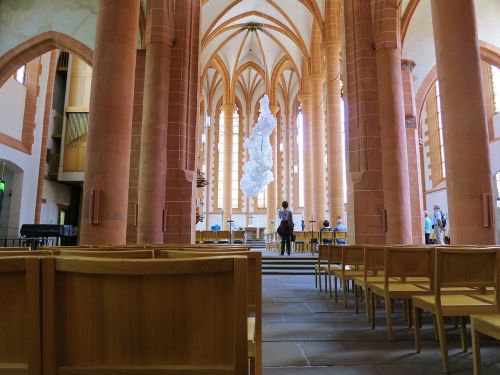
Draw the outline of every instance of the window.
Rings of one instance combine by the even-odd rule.
[[[266,208],[266,204],[267,188],[263,191],[258,194],[257,201],[257,207],[260,208]]]
[[[299,207],[304,207],[304,152],[303,141],[304,137],[303,134],[304,130],[303,125],[303,120],[302,107],[300,103],[299,105],[297,119],[297,143],[299,158],[298,168],[299,180]]]
[[[25,83],[25,79],[26,67],[27,66],[23,65],[15,72],[14,77],[19,83],[23,84]]]
[[[232,139],[232,158],[231,181],[231,194],[232,208],[238,208],[239,204],[239,172],[240,164],[239,166],[240,151],[239,144],[240,146],[239,133],[239,114],[236,108],[233,114]],[[218,208],[223,208],[223,198],[224,180],[223,182],[224,166],[224,112],[220,111],[218,135],[219,136],[218,147],[218,156],[219,160],[218,167],[218,180],[217,203]]]
[[[493,93],[493,98],[494,112],[496,113],[500,112],[500,69],[495,66],[490,66],[491,70],[491,74]]]
[[[442,179],[446,178],[445,153],[444,155],[444,144],[442,124],[441,105],[440,100],[439,81],[436,81],[436,112],[438,127],[439,139],[440,157],[441,163]]]

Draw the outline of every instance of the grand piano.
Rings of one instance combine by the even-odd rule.
[[[61,238],[60,244],[65,246],[72,245],[76,245],[76,241],[77,227],[70,225],[39,224],[23,224],[21,228],[20,233],[24,240],[26,240],[27,244],[31,245],[32,249],[36,249],[40,245],[57,245],[58,243],[57,239]]]

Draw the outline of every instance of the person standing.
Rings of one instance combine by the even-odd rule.
[[[278,228],[278,233],[281,238],[281,251],[280,255],[284,256],[285,247],[285,243],[286,245],[287,254],[290,255],[291,249],[291,238],[294,229],[293,216],[292,212],[288,208],[288,202],[283,200],[282,205],[282,209],[280,213],[281,220],[280,224]]]
[[[445,244],[444,239],[444,231],[443,216],[439,205],[435,204],[433,207],[434,212],[432,224],[437,243],[440,245],[444,245]]]
[[[425,215],[424,222],[424,228],[425,240],[425,244],[430,244],[430,237],[432,226],[432,221],[429,217],[429,213],[426,211],[424,211],[424,217]]]

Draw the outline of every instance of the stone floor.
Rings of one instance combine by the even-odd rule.
[[[315,289],[313,276],[277,276],[269,275],[263,277],[263,362],[265,375],[294,375],[299,374],[312,375],[345,374],[376,375],[423,374],[427,375],[444,374],[441,365],[439,345],[435,339],[430,316],[423,315],[424,323],[422,331],[422,351],[419,355],[414,352],[413,330],[408,329],[402,318],[400,306],[396,306],[394,318],[396,342],[387,341],[384,313],[383,309],[379,309],[377,316],[377,327],[373,331],[366,321],[364,310],[355,315],[353,308],[345,310],[342,303],[334,303],[326,294],[321,294]],[[461,352],[459,331],[449,322],[447,331],[450,359],[455,374],[472,374],[472,362],[471,349],[466,353]],[[483,375],[500,375],[500,343],[482,335],[481,345]]]

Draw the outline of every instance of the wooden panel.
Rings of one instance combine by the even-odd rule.
[[[247,257],[222,257],[198,259],[160,259],[156,260],[49,258],[43,260],[43,286],[44,316],[43,363],[45,375],[68,374],[247,374],[247,342],[246,335],[247,303]]]
[[[24,374],[37,375],[41,373],[40,324],[40,258],[9,258],[5,257],[0,259],[0,374]]]
[[[149,250],[140,250],[118,251],[107,251],[83,250],[79,251],[71,250],[54,250],[54,254],[61,256],[84,257],[112,258],[135,258],[152,259],[155,251]]]

